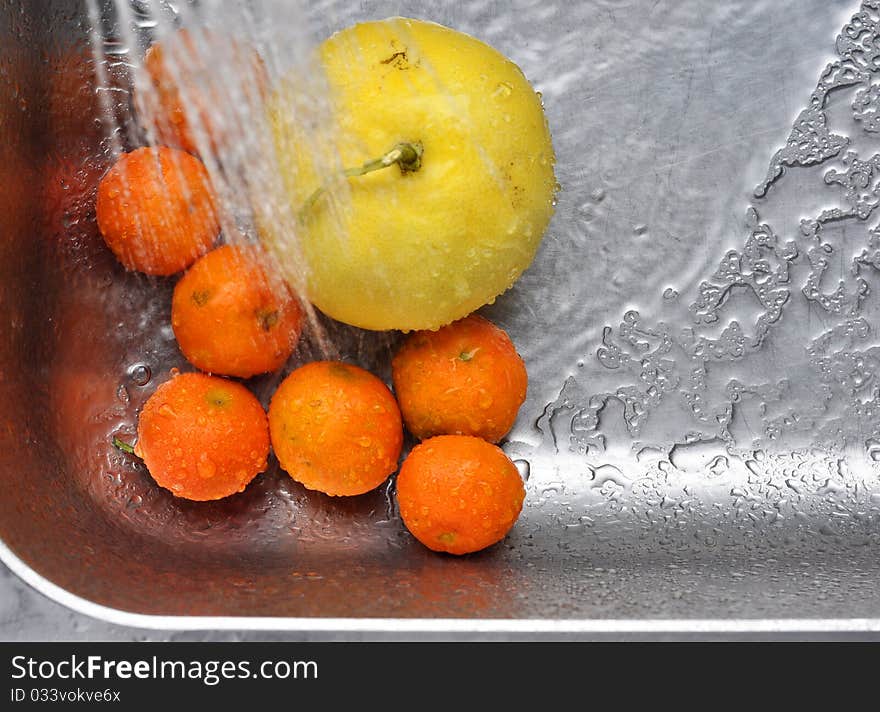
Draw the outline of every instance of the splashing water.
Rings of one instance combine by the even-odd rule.
[[[394,341],[385,335],[368,336],[322,318],[304,297],[305,271],[297,239],[297,221],[282,179],[267,104],[278,82],[295,83],[292,91],[277,92],[275,112],[292,120],[307,122],[311,132],[309,145],[295,147],[324,157],[315,164],[324,167],[328,176],[337,174],[325,90],[314,55],[315,41],[309,34],[305,8],[297,2],[276,9],[272,3],[171,3],[160,0],[117,0],[109,7],[98,0],[91,0],[89,7],[93,30],[91,38],[99,94],[105,95],[112,91],[126,92],[134,113],[122,117],[105,101],[101,111],[112,159],[137,145],[168,145],[195,153],[204,163],[218,198],[222,243],[247,245],[264,244],[274,264],[275,290],[293,289],[305,310],[310,324],[300,346],[302,361],[317,357],[338,358],[344,354],[368,361]],[[110,88],[105,67],[122,60],[128,72],[128,86]]]

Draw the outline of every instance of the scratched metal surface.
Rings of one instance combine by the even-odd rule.
[[[144,474],[110,453],[96,459],[91,439],[133,421],[138,406],[174,360],[173,344],[119,336],[123,316],[142,315],[141,328],[167,317],[155,288],[92,256],[87,228],[67,254],[85,296],[100,283],[100,297],[81,297],[97,314],[85,320],[75,299],[54,300],[60,332],[103,345],[102,351],[65,345],[66,370],[16,332],[30,292],[50,279],[46,254],[6,262],[43,266],[33,283],[5,296],[14,323],[0,355],[31,358],[36,372],[19,384],[3,383],[14,403],[45,408],[40,377],[80,394],[48,419],[34,413],[4,437],[0,467],[14,487],[1,504],[0,533],[12,551],[39,574],[88,599],[119,609],[159,615],[597,619],[880,619],[877,550],[880,515],[880,375],[877,219],[880,111],[875,3],[820,0],[606,2],[583,3],[312,3],[303,7],[315,38],[360,19],[400,14],[431,18],[481,37],[515,60],[543,95],[558,156],[559,205],[534,267],[486,313],[509,330],[530,367],[530,394],[505,449],[529,465],[527,508],[508,540],[484,554],[455,561],[428,555],[407,538],[384,491],[347,505],[315,499],[273,472],[234,502],[207,508],[184,506],[154,492]],[[2,636],[135,636],[132,632],[67,613],[3,576]],[[58,490],[40,510],[24,503],[49,483]],[[39,451],[33,443],[47,436],[63,449]],[[39,464],[30,471],[23,463],[22,448]]]

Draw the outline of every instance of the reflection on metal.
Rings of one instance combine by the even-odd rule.
[[[537,423],[545,438],[535,449],[518,447],[519,456],[545,459],[550,451],[585,455],[587,468],[611,462],[637,484],[613,496],[616,522],[626,521],[646,532],[671,528],[663,510],[670,506],[676,528],[684,521],[715,521],[722,538],[734,543],[742,532],[730,536],[731,521],[763,534],[785,520],[829,518],[816,529],[872,538],[880,510],[876,443],[880,441],[880,312],[869,298],[880,274],[880,227],[874,219],[880,200],[880,153],[876,153],[876,83],[880,81],[880,1],[866,0],[843,28],[836,41],[837,58],[823,70],[805,108],[797,116],[785,146],[772,156],[766,179],[754,190],[754,202],[747,209],[741,246],[725,251],[708,276],[664,290],[652,318],[630,308],[617,327],[606,325],[595,353],[599,366],[614,372],[615,388],[596,392],[580,373],[569,378]],[[758,216],[767,212],[784,216],[780,228]],[[569,497],[583,490],[574,476],[566,479]],[[685,451],[701,453],[683,466]],[[690,487],[678,503],[670,494]],[[788,181],[798,181],[792,193],[784,191]],[[679,292],[694,295],[689,305]],[[823,205],[811,215],[809,205]]]
[[[106,47],[102,73],[91,64],[89,22],[59,1],[50,22],[0,22],[4,69],[0,74],[0,218],[5,238],[0,249],[0,467],[5,493],[0,502],[0,557],[31,584],[75,609],[119,623],[160,627],[369,630],[609,632],[872,631],[880,630],[880,529],[880,301],[880,238],[878,6],[867,0],[853,17],[851,0],[662,0],[658,3],[520,3],[499,17],[497,3],[349,3],[328,1],[298,19],[296,33],[322,37],[352,22],[398,12],[435,19],[484,38],[515,60],[543,94],[557,151],[561,191],[556,215],[533,268],[485,314],[508,329],[530,368],[529,398],[505,448],[529,476],[526,510],[508,540],[482,555],[455,560],[426,553],[404,532],[388,488],[346,502],[315,496],[274,470],[228,501],[200,505],[182,502],[155,487],[141,465],[113,449],[111,438],[131,439],[139,407],[172,367],[186,367],[167,324],[171,284],[123,272],[102,246],[91,215],[94,186],[119,144],[137,135],[127,83],[143,48]],[[341,355],[387,376],[387,358],[400,335],[370,334],[322,320],[325,335]],[[262,0],[244,25],[261,31],[294,23],[289,3]],[[142,2],[130,13],[139,32],[161,30]],[[265,403],[280,377],[268,375],[249,384]],[[834,48],[830,40],[844,10],[849,18]],[[321,351],[315,343],[294,358],[315,358]]]

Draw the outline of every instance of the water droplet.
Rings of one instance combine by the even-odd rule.
[[[712,477],[719,477],[727,471],[729,467],[729,459],[723,455],[718,455],[713,459],[708,468],[709,475]]]
[[[609,484],[615,485],[622,488],[627,488],[629,484],[627,479],[623,472],[615,466],[610,464],[603,464],[598,466],[587,465],[589,471],[590,471],[594,489],[601,488]]]
[[[198,475],[203,478],[206,479],[213,477],[216,473],[216,465],[209,459],[205,453],[202,453],[196,467]]]
[[[151,369],[145,364],[140,363],[130,366],[127,372],[128,377],[135,386],[142,387],[147,385],[150,381],[152,377]]]
[[[528,482],[530,475],[530,463],[526,460],[522,459],[513,460],[513,463],[516,467],[520,475],[524,482]]]
[[[120,384],[117,389],[116,394],[119,401],[125,404],[129,403],[130,399],[130,396],[128,391],[124,384]]]
[[[499,99],[505,99],[511,96],[513,91],[513,87],[506,82],[500,82],[495,88],[492,93],[492,96]],[[509,121],[509,116],[505,119]]]
[[[663,457],[664,453],[661,447],[654,446],[643,446],[636,453],[636,457],[637,461],[642,462],[650,460],[658,460]]]
[[[725,456],[718,454],[723,444],[716,440],[693,440],[695,441],[675,444],[669,451],[669,460],[675,468],[683,472],[702,473],[709,467],[716,467],[719,474],[725,469],[728,461]]]
[[[829,478],[816,490],[817,494],[824,496],[837,494],[847,491],[844,485]]]

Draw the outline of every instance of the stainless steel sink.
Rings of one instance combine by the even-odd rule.
[[[143,48],[116,40],[119,3],[0,3],[0,534],[0,558],[32,586],[73,609],[120,624],[156,628],[583,633],[880,632],[880,229],[873,231],[880,217],[880,2],[843,0],[598,0],[580,3],[270,2],[255,3],[254,27],[291,27],[316,40],[356,20],[400,14],[431,19],[481,37],[515,60],[543,95],[558,156],[559,204],[535,264],[512,290],[483,312],[512,333],[532,378],[527,402],[504,448],[528,470],[526,509],[509,538],[484,553],[456,559],[427,552],[406,533],[395,510],[392,484],[361,497],[341,501],[306,492],[274,466],[240,495],[210,504],[179,501],[155,486],[140,464],[111,447],[112,435],[133,436],[139,407],[173,367],[186,368],[168,327],[172,282],[124,272],[103,245],[94,224],[93,192],[117,145],[137,142],[127,67]],[[339,354],[385,375],[395,335],[362,333],[324,320]],[[280,376],[269,375],[248,384],[266,402]],[[196,18],[221,11],[208,1],[196,7]],[[149,3],[133,2],[133,17],[148,17]],[[143,20],[137,37],[149,41],[150,23]],[[307,344],[294,361],[315,356]]]

